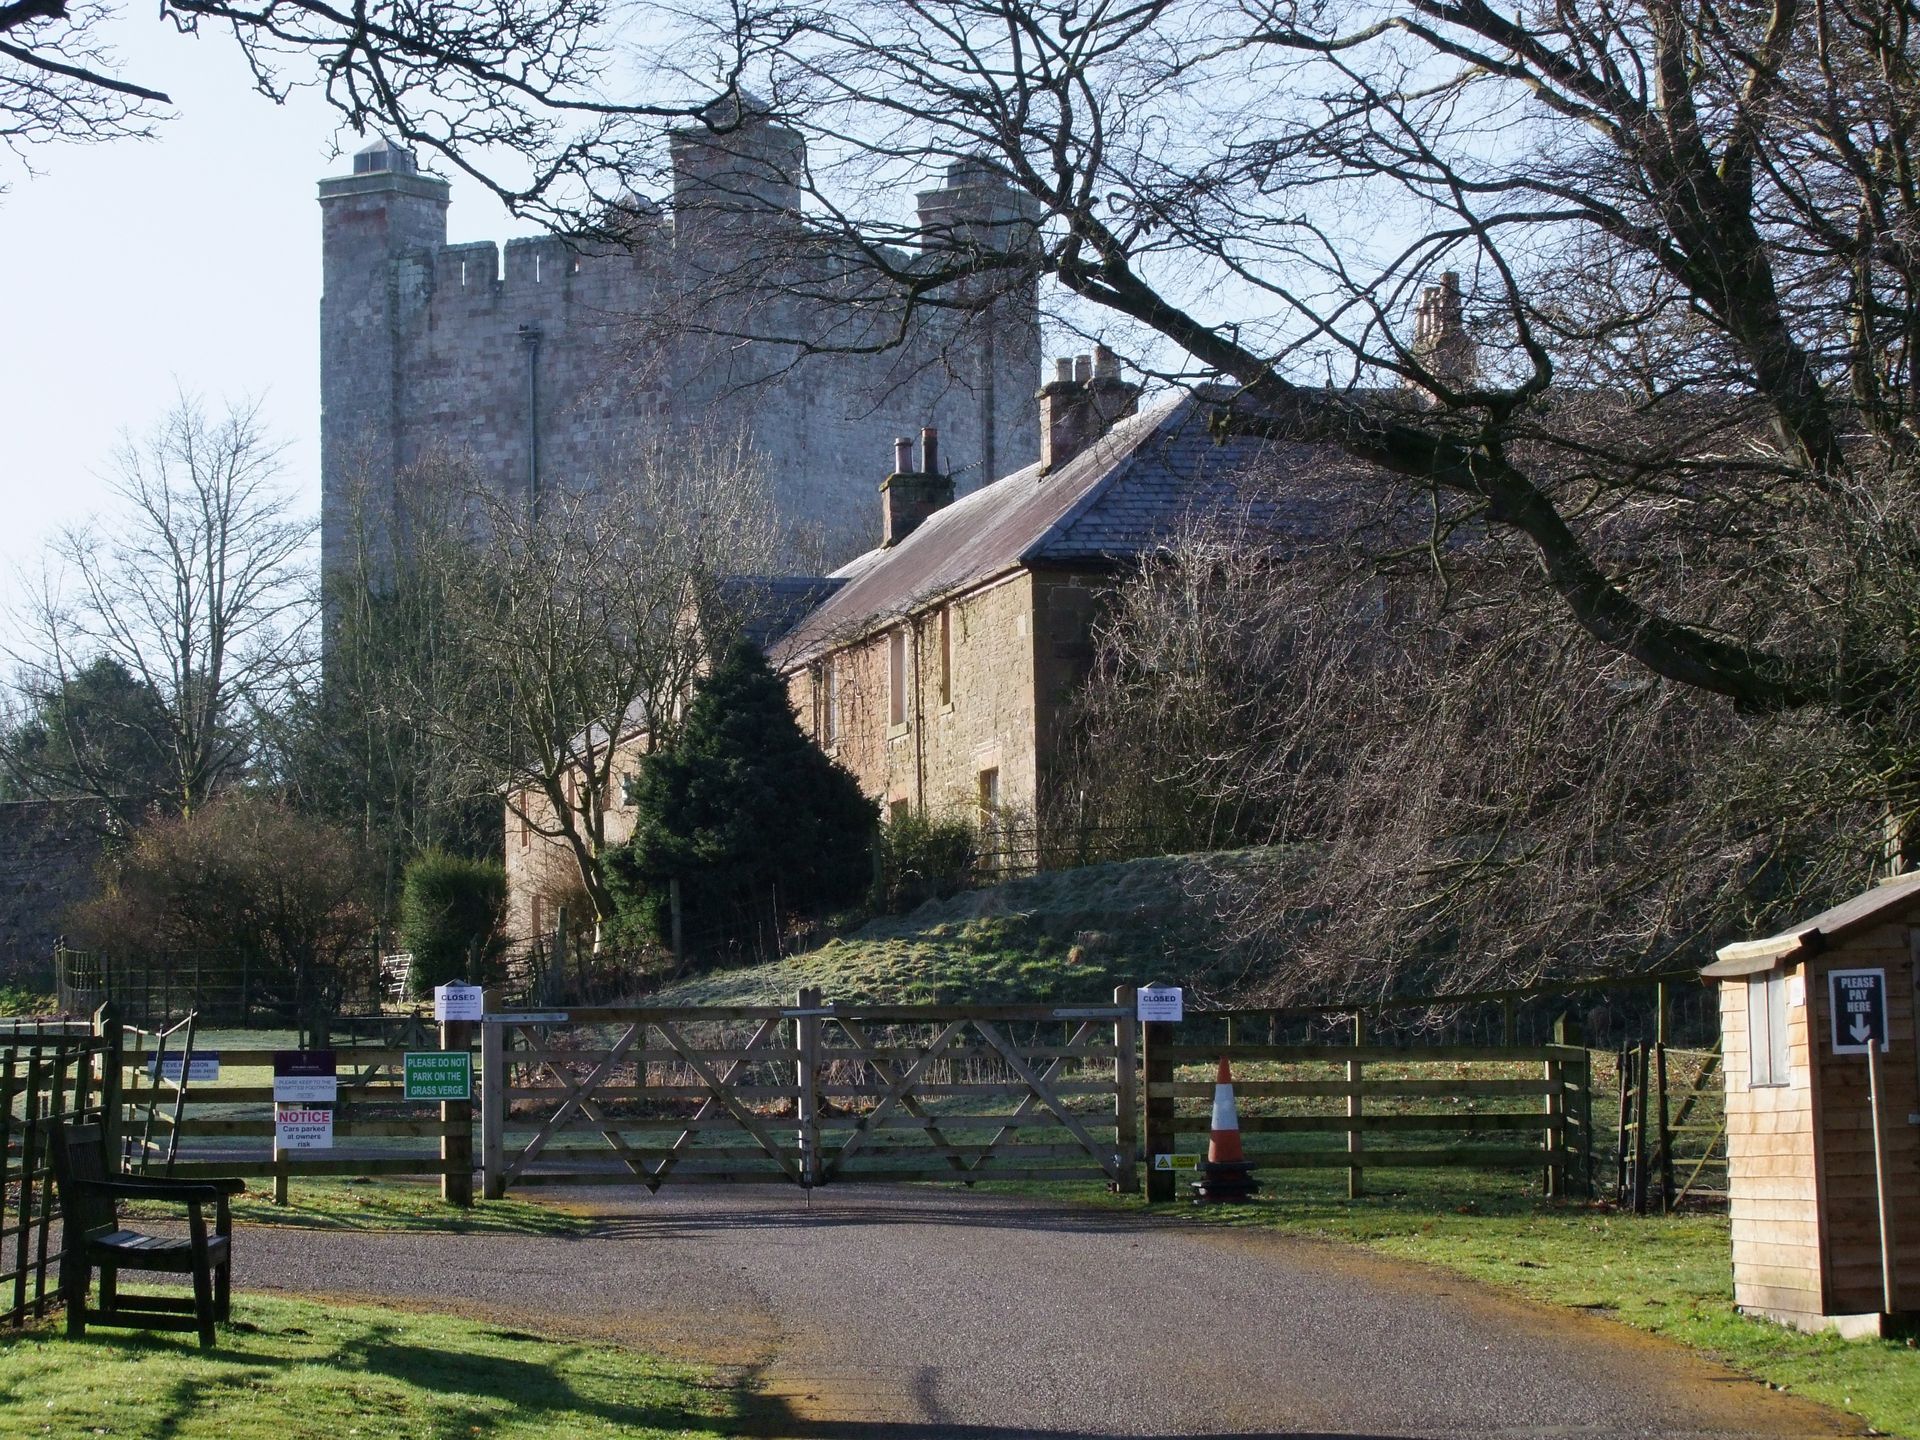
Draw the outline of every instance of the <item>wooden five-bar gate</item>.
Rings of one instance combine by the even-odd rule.
[[[1128,1192],[1136,1188],[1134,997],[1128,986],[1108,1005],[855,1006],[823,1003],[817,992],[803,991],[792,1006],[612,1008],[489,1014],[482,1031],[482,1173],[487,1197],[534,1184],[780,1182],[812,1188],[838,1181],[1100,1179]]]

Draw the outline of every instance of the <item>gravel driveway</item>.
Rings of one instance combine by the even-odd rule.
[[[1606,1322],[1505,1297],[1459,1278],[1270,1235],[1174,1226],[1023,1200],[924,1189],[839,1187],[812,1200],[782,1188],[567,1195],[605,1215],[604,1231],[581,1239],[339,1233],[251,1228],[235,1249],[239,1287],[431,1302],[525,1326],[592,1334],[741,1368],[770,1400],[766,1435],[860,1439],[1234,1435],[1804,1437],[1862,1433],[1843,1418],[1717,1368],[1678,1348]]]

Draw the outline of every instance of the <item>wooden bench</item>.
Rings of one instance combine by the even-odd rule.
[[[69,1336],[83,1336],[88,1323],[150,1329],[197,1330],[202,1349],[215,1345],[215,1323],[229,1318],[231,1241],[230,1196],[246,1188],[239,1178],[178,1181],[106,1174],[103,1131],[99,1125],[66,1125],[55,1130],[51,1154],[64,1222],[61,1280]],[[185,1204],[189,1234],[184,1237],[158,1237],[122,1227],[117,1203],[123,1199]],[[120,1294],[117,1273],[123,1269],[192,1275],[193,1297]],[[91,1271],[100,1270],[99,1305],[88,1309]],[[215,1210],[213,1233],[209,1235],[204,1206]]]

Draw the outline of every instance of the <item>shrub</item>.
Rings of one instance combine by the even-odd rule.
[[[901,914],[929,900],[946,899],[968,886],[980,851],[976,831],[967,820],[956,815],[935,817],[923,811],[905,810],[891,817],[879,833],[880,868],[878,906],[889,913]]]
[[[403,874],[398,933],[403,946],[413,953],[412,982],[416,996],[429,996],[435,986],[457,979],[483,985],[498,981],[505,945],[503,930],[507,897],[506,873],[501,863],[467,858],[430,848],[414,858]]]
[[[736,644],[698,688],[675,745],[648,757],[632,790],[637,816],[633,840],[609,857],[609,885],[622,905],[657,939],[670,937],[668,886],[679,879],[688,949],[715,954],[746,945],[762,947],[790,916],[817,914],[862,898],[870,884],[875,808],[852,775],[816,748],[800,729],[784,686],[754,645]]]
[[[372,929],[368,867],[361,846],[346,828],[304,816],[263,797],[235,793],[205,803],[188,814],[158,819],[141,827],[104,869],[102,893],[69,913],[70,927],[88,947],[123,956],[155,958],[170,951],[245,970],[250,1001],[303,1013],[333,993],[343,961],[366,946]]]

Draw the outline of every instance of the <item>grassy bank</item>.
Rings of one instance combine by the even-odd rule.
[[[1728,1220],[1713,1214],[1635,1217],[1588,1206],[1550,1204],[1524,1192],[1524,1177],[1466,1172],[1427,1173],[1370,1172],[1374,1194],[1350,1202],[1340,1173],[1269,1172],[1266,1195],[1247,1207],[1157,1207],[1170,1224],[1254,1227],[1304,1238],[1356,1244],[1388,1256],[1447,1268],[1542,1301],[1591,1311],[1690,1346],[1768,1383],[1857,1416],[1884,1434],[1920,1438],[1920,1350],[1913,1339],[1854,1341],[1804,1334],[1733,1312]],[[1104,1203],[1132,1208],[1141,1202],[1110,1196]]]
[[[277,1440],[338,1440],[349,1436],[421,1440],[450,1440],[484,1434],[492,1440],[544,1440],[553,1436],[679,1437],[738,1433],[746,1393],[709,1370],[667,1363],[619,1347],[555,1340],[448,1316],[246,1296],[235,1299],[239,1323],[223,1331],[220,1348],[203,1354],[189,1337],[96,1331],[75,1343],[49,1329],[0,1337],[0,1432],[10,1436],[167,1436],[177,1440],[218,1440],[238,1436],[273,1436]]]
[[[1198,986],[1232,978],[1220,957],[1209,897],[1232,877],[1267,874],[1298,859],[1283,850],[1269,849],[1115,862],[1027,876],[924,905],[906,916],[881,918],[808,952],[770,963],[700,974],[660,989],[649,1001],[666,1005],[785,1003],[802,986],[818,987],[830,998],[847,1003],[1025,1002],[1053,1003],[1109,1000],[1116,984],[1154,978]]]
[[[511,1199],[478,1202],[464,1210],[441,1201],[437,1182],[382,1178],[378,1180],[295,1178],[289,1186],[289,1203],[283,1207],[273,1203],[271,1182],[253,1181],[250,1189],[232,1201],[235,1224],[354,1231],[416,1231],[564,1236],[589,1233],[596,1221],[556,1205]],[[185,1212],[178,1206],[132,1204],[124,1208],[126,1214],[149,1218],[177,1217]]]

